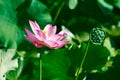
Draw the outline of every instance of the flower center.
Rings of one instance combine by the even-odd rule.
[[[45,34],[48,32],[45,30],[41,31]]]

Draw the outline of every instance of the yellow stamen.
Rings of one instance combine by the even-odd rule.
[[[45,30],[43,30],[43,33],[46,34],[48,32]]]

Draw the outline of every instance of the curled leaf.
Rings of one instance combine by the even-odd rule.
[[[18,59],[13,59],[13,58],[15,54],[15,50],[13,49],[8,49],[7,51],[3,49],[0,49],[0,80],[5,80],[5,77],[6,73],[10,71],[11,70],[13,70],[18,67]]]

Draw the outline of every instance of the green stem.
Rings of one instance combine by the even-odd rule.
[[[53,21],[53,24],[55,24],[59,14],[60,14],[60,12],[62,9],[65,3],[65,1],[63,1],[61,6],[59,8],[57,12]]]
[[[42,60],[40,55],[40,80],[42,80]]]
[[[82,72],[82,68],[87,54],[90,42],[90,39],[85,50],[85,54],[84,55],[81,63],[79,68],[77,70],[75,74],[76,77],[75,80],[78,80],[78,78],[81,72]]]

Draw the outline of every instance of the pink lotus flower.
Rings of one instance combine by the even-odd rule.
[[[42,31],[36,21],[34,21],[34,22],[30,20],[29,23],[31,27],[33,32],[35,33],[33,35],[26,27],[25,30],[27,34],[26,39],[27,39],[32,42],[35,46],[39,48],[43,46],[46,46],[52,49],[61,48],[62,47],[69,42],[68,40],[64,40],[62,39],[68,35],[65,33],[65,30],[60,31],[57,35],[56,33],[57,27],[56,26],[52,26],[51,24],[46,25],[44,29]]]

